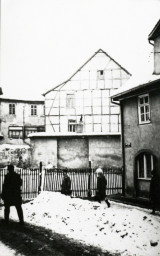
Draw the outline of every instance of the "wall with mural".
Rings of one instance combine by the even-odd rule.
[[[47,137],[44,132],[44,136],[36,134],[30,137],[31,141],[32,149],[32,167],[38,167],[41,161],[44,167],[50,162],[54,166],[60,168],[85,168],[89,167],[89,161],[91,161],[92,167],[96,167],[100,165],[104,167],[113,166],[120,167],[122,166],[121,149],[121,143],[120,136],[100,136],[74,135],[70,136],[66,135],[62,136],[61,135],[57,136],[51,135]]]
[[[2,144],[4,145],[0,145],[0,167],[3,167],[11,163],[17,166],[17,167],[21,167],[25,168],[30,167],[31,159],[31,148],[27,145],[16,145]]]

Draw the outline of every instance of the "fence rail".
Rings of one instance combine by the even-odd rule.
[[[41,190],[48,191],[54,191],[59,192],[61,191],[61,187],[63,175],[63,169],[55,169],[51,170],[43,169],[21,169],[17,168],[15,171],[20,174],[23,181],[22,190],[22,197],[24,200],[29,199],[33,199],[39,194],[39,189],[41,186]],[[77,197],[87,197],[90,195],[94,196],[96,191],[97,181],[97,177],[94,169],[68,169],[68,174],[71,180],[71,184],[72,196]],[[107,180],[106,194],[109,195],[113,194],[122,193],[122,168],[104,168],[104,174]],[[7,169],[0,169],[0,195],[1,193],[5,175],[7,174]]]

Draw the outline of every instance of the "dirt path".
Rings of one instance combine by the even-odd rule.
[[[72,256],[84,256],[88,255],[95,256],[112,256],[114,255],[108,252],[104,252],[99,248],[85,245],[72,239],[68,239],[66,236],[54,233],[51,231],[42,227],[34,226],[26,223],[24,227],[19,226],[18,223],[12,221],[8,226],[7,226],[1,222],[0,225],[0,239],[3,243],[16,250],[18,255],[18,252],[26,256],[67,256],[65,255]],[[0,256],[5,256],[4,254]],[[118,256],[119,254],[115,254]]]

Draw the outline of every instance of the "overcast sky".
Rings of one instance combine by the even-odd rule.
[[[41,94],[67,79],[88,59],[100,48],[105,51],[132,74],[137,76],[141,72],[147,72],[146,63],[152,68],[153,58],[153,48],[148,42],[148,36],[160,17],[160,0],[1,0],[1,86],[3,90],[3,97],[30,99],[42,99]]]

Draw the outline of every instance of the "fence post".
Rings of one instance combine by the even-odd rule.
[[[88,180],[88,198],[92,197],[91,196],[91,187],[90,189],[91,181],[91,161],[89,161],[89,167]]]
[[[42,162],[40,162],[39,169],[40,173],[39,171],[40,180],[39,181],[38,194],[40,194],[42,186]]]
[[[121,169],[122,171],[122,195],[125,196],[125,170],[123,165]]]

